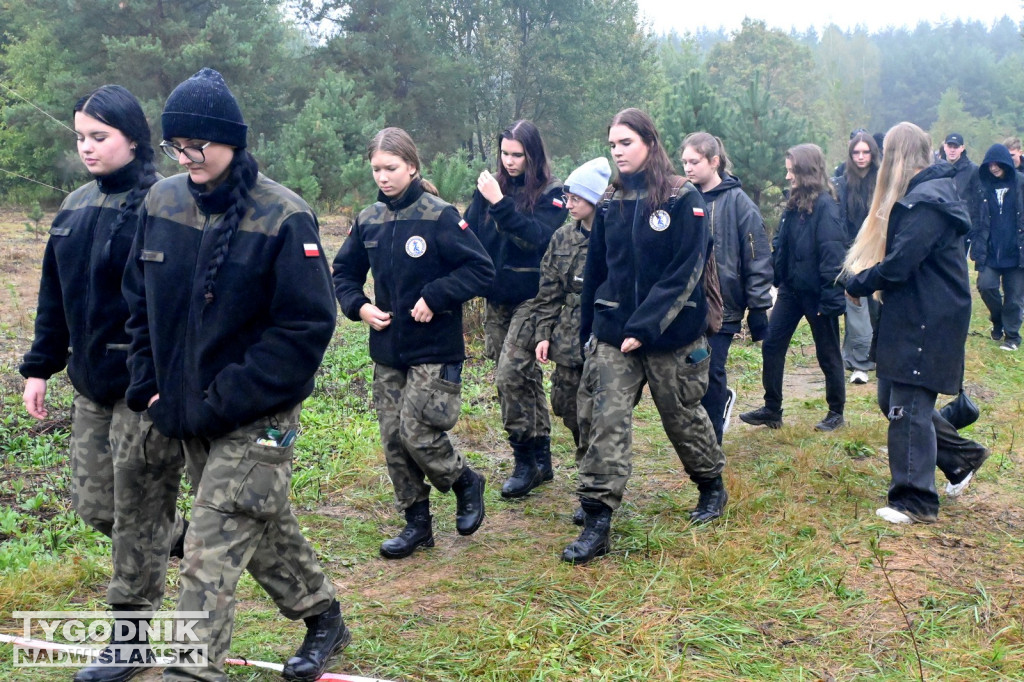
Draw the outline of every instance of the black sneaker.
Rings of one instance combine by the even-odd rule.
[[[774,429],[779,429],[782,425],[782,410],[775,412],[766,407],[762,407],[755,410],[739,414],[740,420],[748,424],[757,426],[764,425]]]
[[[1016,342],[1006,341],[1000,345],[1000,349],[1006,351],[1013,352],[1017,351],[1019,346]]]
[[[844,426],[845,422],[843,415],[833,411],[829,411],[825,418],[815,425],[814,429],[818,431],[833,431]]]
[[[990,332],[990,338],[995,341],[1001,341],[1003,338],[1003,331],[1001,328],[993,327]]]
[[[726,400],[723,412],[723,426],[722,430],[723,434],[728,431],[737,395],[735,390],[731,388],[727,388],[727,393]]]

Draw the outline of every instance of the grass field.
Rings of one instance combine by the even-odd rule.
[[[294,507],[337,590],[355,639],[331,670],[393,680],[1024,680],[1024,514],[1019,437],[1024,436],[1024,355],[1002,352],[988,337],[983,307],[977,298],[968,355],[967,388],[982,408],[981,420],[966,432],[991,448],[992,455],[963,498],[943,499],[939,523],[894,528],[876,517],[889,479],[885,449],[886,424],[875,403],[875,384],[848,387],[847,428],[826,435],[811,428],[825,414],[824,389],[807,326],[802,326],[788,356],[785,425],[778,432],[734,422],[725,437],[729,505],[723,520],[695,528],[685,521],[697,498],[664,435],[649,396],[636,408],[634,473],[622,509],[613,517],[612,554],[583,567],[566,566],[557,557],[579,531],[569,520],[575,505],[571,435],[558,423],[553,433],[556,479],[521,501],[505,502],[497,492],[512,468],[493,386],[493,365],[481,358],[481,340],[471,332],[461,419],[453,433],[458,445],[487,476],[487,518],[479,532],[466,539],[455,534],[453,496],[432,497],[437,546],[392,563],[378,557],[378,543],[400,530],[369,401],[370,364],[364,326],[342,321],[304,411],[292,485]],[[13,610],[104,609],[110,543],[78,521],[70,506],[67,465],[70,389],[63,375],[51,382],[51,420],[34,423],[23,410],[17,360],[30,344],[42,243],[25,230],[21,213],[0,212],[0,631],[17,635]],[[241,587],[232,654],[282,663],[301,641],[303,626],[280,617],[263,590],[246,576]],[[740,393],[736,413],[760,405],[760,348],[739,338],[730,356],[730,383]],[[71,671],[13,668],[10,646],[0,646],[0,680],[70,680]],[[324,220],[325,250],[332,256],[345,233],[342,219]],[[274,680],[277,674],[234,668],[232,680]],[[173,561],[164,606],[174,608],[177,561]],[[156,671],[136,679],[159,680]]]

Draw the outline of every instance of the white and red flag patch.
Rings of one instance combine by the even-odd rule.
[[[558,208],[564,208],[565,204],[562,200],[558,198],[553,198],[552,201],[553,205]]]
[[[306,257],[318,257],[320,253],[319,246],[317,243],[303,243],[304,253]]]
[[[694,207],[693,212],[694,216],[699,217],[703,217],[705,216],[705,212],[703,208],[698,207]]]
[[[463,219],[460,219],[459,224],[460,228],[463,230],[467,229],[469,226],[467,222]]]

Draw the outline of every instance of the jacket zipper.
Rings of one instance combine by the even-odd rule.
[[[189,295],[185,321],[185,334],[182,357],[181,386],[181,403],[179,407],[179,413],[180,425],[183,430],[187,426],[186,421],[185,407],[187,403],[187,389],[186,378],[189,374],[184,365],[190,345],[192,315],[194,296],[191,290]],[[204,215],[204,220],[199,247],[196,254],[192,285],[194,289],[196,275],[199,271],[199,259],[202,253],[203,242],[205,241],[210,223],[210,215]]]
[[[91,264],[93,249],[95,242],[96,231],[99,227],[99,218],[107,204],[110,195],[104,194],[101,203],[92,221],[92,225],[89,231],[89,239],[86,251],[86,258],[89,265],[86,280],[85,300],[86,304],[85,309],[87,313],[85,317],[85,339],[90,339],[92,335],[91,317],[87,312],[93,310],[92,299],[93,292],[92,279],[92,269]],[[92,372],[88,361],[82,364],[87,374],[86,385],[92,386]],[[84,348],[78,351],[84,353]]]

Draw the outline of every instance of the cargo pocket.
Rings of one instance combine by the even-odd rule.
[[[294,445],[283,447],[264,445],[253,442],[248,445],[240,464],[237,485],[233,499],[235,510],[239,513],[258,519],[274,519],[285,513],[289,507],[290,482],[292,471],[292,458]]]
[[[439,372],[431,377],[427,385],[417,392],[415,405],[417,415],[420,421],[436,429],[447,431],[455,426],[461,410],[461,363],[440,364]]]

